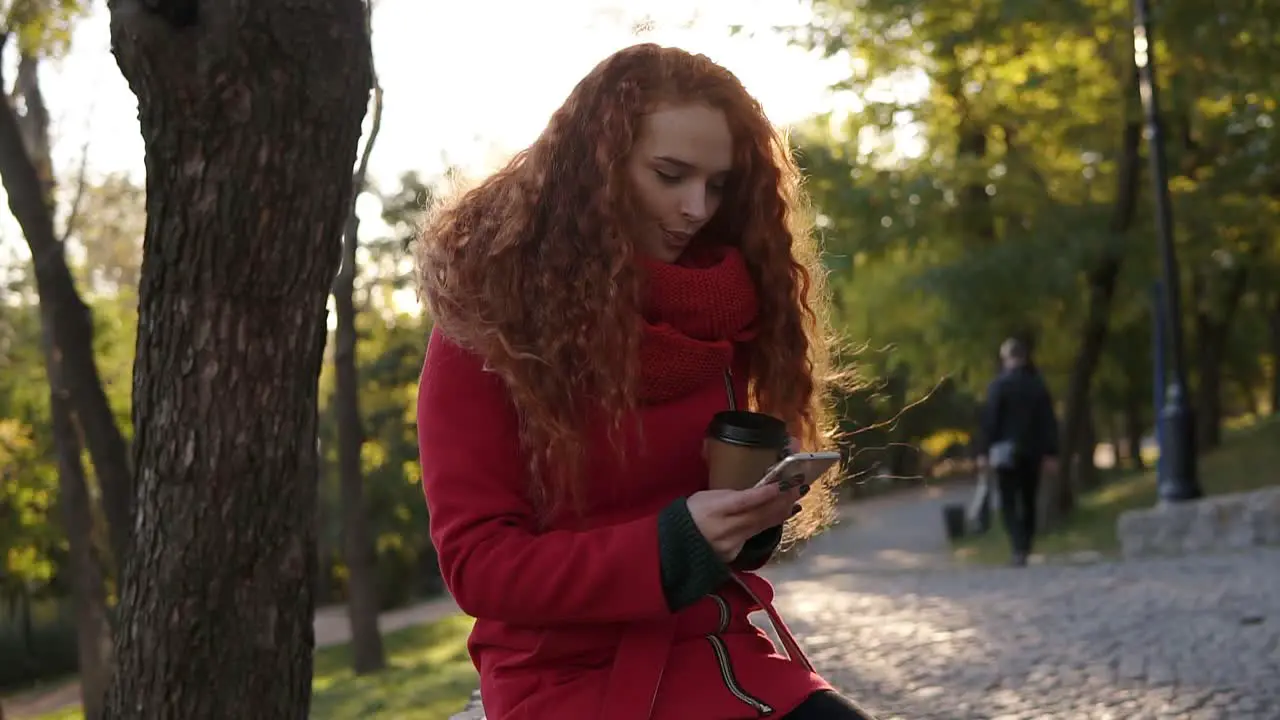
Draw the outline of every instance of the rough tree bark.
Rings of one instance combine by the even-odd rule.
[[[147,222],[139,297],[139,325],[133,387],[137,494],[136,551],[123,580],[114,674],[107,702],[106,718],[302,720],[308,716],[312,674],[315,557],[317,388],[326,331],[325,303],[336,271],[356,152],[371,81],[369,40],[361,0],[111,0],[112,51],[137,100],[147,164]]]
[[[82,442],[64,371],[64,353],[55,336],[55,303],[46,303],[41,298],[42,346],[50,395],[51,433],[59,470],[59,505],[64,532],[68,542],[68,566],[77,633],[77,655],[82,703],[86,720],[99,720],[109,673],[111,638],[103,573],[93,543],[93,508],[81,458]],[[49,215],[53,214],[55,181],[52,172],[49,131],[50,119],[39,84],[39,62],[35,56],[24,53],[20,56],[13,95],[23,103],[23,115],[12,115],[21,134],[28,161],[36,170],[39,196],[43,198]],[[66,238],[72,231],[79,203],[73,203],[68,216],[67,226],[48,257],[65,267],[64,247]],[[82,171],[77,201],[85,183]]]
[[[46,189],[52,181],[47,134],[23,129],[24,118],[19,118],[9,101],[0,106],[0,172],[8,197],[8,205],[21,227],[31,253],[41,308],[52,322],[53,343],[63,355],[62,373],[78,425],[88,448],[98,480],[117,569],[123,566],[128,554],[133,498],[127,448],[103,389],[93,350],[93,327],[91,313],[78,292],[64,256],[62,242],[55,232],[53,214]],[[30,128],[38,125],[32,113],[44,113],[43,127],[49,127],[33,66],[22,76]],[[0,50],[9,36],[0,34]]]
[[[363,430],[359,406],[355,282],[358,271],[357,259],[359,222],[354,199],[364,188],[369,158],[379,132],[382,113],[382,93],[374,75],[372,122],[353,181],[353,190],[343,235],[342,263],[333,286],[336,317],[334,362],[335,374],[334,406],[336,418],[343,524],[343,550],[348,571],[347,590],[347,611],[352,634],[353,668],[358,675],[383,669],[387,663],[377,619],[381,609],[376,573],[376,553],[364,494],[362,464]]]

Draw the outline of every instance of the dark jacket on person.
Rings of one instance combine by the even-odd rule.
[[[978,449],[985,456],[993,443],[1012,440],[1016,446],[1015,455],[1019,460],[1037,462],[1042,458],[1058,455],[1058,426],[1050,393],[1040,374],[1033,367],[1021,366],[1003,372],[989,385],[981,423],[981,436]]]

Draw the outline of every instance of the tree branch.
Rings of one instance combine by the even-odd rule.
[[[371,89],[373,94],[372,122],[369,133],[362,148],[359,161],[354,175],[344,232],[344,246],[343,259],[333,284],[336,289],[346,283],[354,284],[355,248],[358,243],[358,218],[356,214],[356,200],[365,187],[370,157],[380,131],[383,112],[383,94],[370,48]],[[366,31],[372,36],[372,13],[374,4],[373,0],[368,0],[365,4],[365,17]]]
[[[371,73],[371,87],[373,94],[373,112],[371,128],[362,151],[357,171],[354,177],[351,212],[354,212],[355,198],[363,191],[366,178],[370,155],[380,131],[383,111],[383,97],[376,66],[373,60],[371,51],[370,63]],[[372,37],[372,14],[374,6],[374,0],[367,0],[365,7],[365,16],[366,30]]]
[[[87,187],[87,169],[89,153],[90,141],[87,137],[82,145],[80,165],[77,173],[76,188],[75,194],[68,209],[68,214],[65,221],[63,230],[58,241],[63,246],[77,229],[79,217]]]

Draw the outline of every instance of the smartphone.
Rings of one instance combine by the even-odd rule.
[[[835,451],[822,451],[791,454],[771,467],[757,484],[756,487],[773,483],[779,484],[782,489],[787,490],[812,483],[840,461],[841,455]]]

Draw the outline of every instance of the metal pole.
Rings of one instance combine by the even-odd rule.
[[[1162,417],[1169,453],[1166,471],[1159,480],[1158,495],[1162,502],[1179,502],[1197,499],[1203,495],[1198,481],[1193,412],[1188,394],[1180,302],[1180,283],[1174,244],[1172,211],[1160,114],[1155,62],[1148,0],[1135,0],[1134,45],[1140,92],[1146,120],[1146,132],[1156,207],[1157,232],[1162,256],[1165,327],[1170,359],[1169,378]]]

